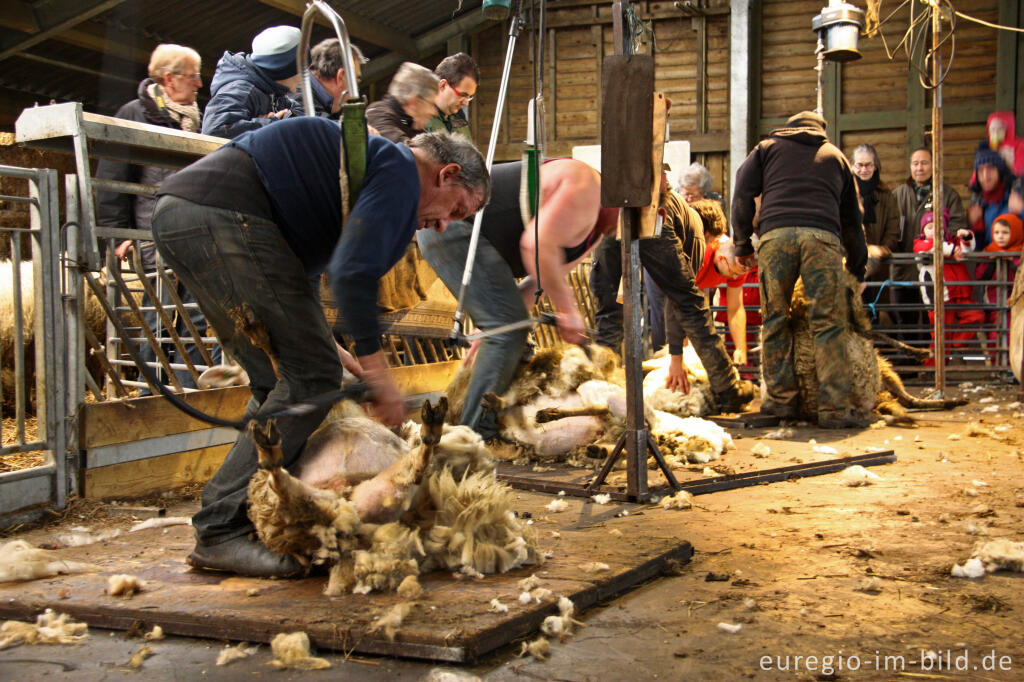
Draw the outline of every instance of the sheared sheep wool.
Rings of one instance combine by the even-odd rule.
[[[35,624],[18,621],[6,621],[0,628],[0,650],[12,645],[24,642],[29,645],[44,644],[76,644],[88,637],[88,628],[87,623],[73,622],[67,614],[59,614],[50,609],[46,609],[43,613],[37,616]]]
[[[643,393],[645,405],[654,410],[659,410],[680,417],[700,417],[710,413],[714,404],[707,373],[692,346],[686,345],[683,352],[683,360],[691,390],[686,394],[672,390],[666,387],[670,359],[668,355],[644,363],[644,370],[648,372],[643,381]]]
[[[134,576],[125,574],[109,576],[106,591],[109,596],[119,596],[125,598],[130,598],[136,593],[141,591],[145,588],[146,582]]]
[[[223,648],[218,655],[216,662],[216,666],[225,666],[230,664],[235,661],[243,659],[248,657],[257,651],[257,646],[249,647],[246,642],[239,642],[236,646]]]
[[[389,641],[393,641],[398,629],[411,610],[412,605],[406,602],[402,602],[394,605],[375,620],[371,625],[369,629],[371,633],[383,630],[385,635]]]
[[[844,469],[840,474],[843,484],[847,486],[854,487],[870,485],[883,479],[879,475],[871,471],[860,465],[853,465]]]
[[[98,570],[98,566],[91,564],[61,559],[57,552],[37,548],[23,540],[13,540],[0,546],[0,582],[27,581],[64,574],[80,573]]]
[[[978,545],[971,556],[981,561],[988,572],[1003,570],[1017,572],[1024,572],[1024,542],[1015,542],[1005,538],[999,538]]]
[[[655,419],[652,425],[652,433],[670,466],[681,466],[687,463],[704,463],[716,460],[734,445],[731,436],[719,424],[697,417],[682,418],[659,410],[654,410]]]
[[[546,660],[550,655],[550,641],[543,637],[539,637],[531,642],[523,642],[520,651],[520,656],[530,655],[537,660]]]
[[[271,647],[274,659],[267,664],[280,669],[290,668],[300,670],[317,670],[331,668],[330,662],[322,658],[312,656],[308,635],[303,631],[291,633],[281,633],[275,636],[271,642]]]
[[[692,508],[693,504],[693,495],[685,490],[679,490],[673,494],[663,497],[658,504],[663,508],[668,509],[687,510]]]

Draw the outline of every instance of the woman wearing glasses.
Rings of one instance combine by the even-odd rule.
[[[899,208],[893,194],[880,179],[881,167],[875,148],[869,144],[860,144],[854,151],[851,158],[853,169],[864,211],[863,225],[868,246],[868,262],[865,281],[885,279],[889,266],[882,267],[880,261],[898,250],[900,235],[900,217]],[[877,291],[869,288],[865,293],[873,300]]]

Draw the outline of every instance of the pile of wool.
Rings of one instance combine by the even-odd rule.
[[[413,606],[407,602],[401,602],[393,606],[380,615],[371,625],[369,629],[371,633],[383,630],[388,640],[393,642],[398,629],[411,610]]]
[[[977,544],[971,556],[981,561],[988,573],[1002,570],[1017,572],[1024,572],[1024,542],[1015,542],[1004,538],[1000,538]]]
[[[348,590],[364,593],[376,590],[393,590],[408,576],[438,570],[469,570],[480,574],[503,573],[523,565],[543,562],[535,530],[519,520],[513,512],[515,493],[509,486],[496,480],[492,471],[466,472],[456,481],[450,469],[446,467],[430,474],[421,487],[416,504],[401,520],[376,527],[369,537],[370,548],[353,552],[351,561],[340,561],[331,576],[331,591],[337,594]]]
[[[136,593],[142,591],[146,585],[145,581],[131,575],[124,574],[109,576],[106,591],[109,596],[119,596],[127,599],[131,597]]]
[[[683,360],[691,390],[686,394],[666,388],[670,359],[668,354],[643,362],[643,369],[648,372],[643,381],[643,391],[644,403],[651,409],[669,413],[681,417],[701,416],[711,413],[713,405],[713,395],[706,371],[692,346],[686,345],[683,352]]]
[[[256,646],[249,647],[247,642],[239,642],[235,647],[228,646],[219,652],[216,662],[216,666],[223,666],[231,664],[232,662],[246,658],[258,651]]]
[[[546,617],[542,623],[541,628],[542,633],[549,637],[557,636],[561,642],[572,634],[572,629],[574,625],[584,626],[583,623],[574,619],[573,616],[575,609],[573,602],[566,597],[562,596],[558,599],[557,606],[560,614]]]
[[[71,621],[68,615],[56,613],[49,608],[43,613],[37,616],[35,624],[18,621],[6,621],[0,628],[0,650],[12,645],[24,642],[31,645],[42,644],[76,644],[88,637],[88,627],[86,623],[79,623]]]
[[[0,547],[0,582],[26,581],[63,574],[81,573],[98,570],[98,566],[91,564],[62,559],[56,552],[37,548],[23,540],[13,540]]]
[[[692,508],[693,504],[693,495],[687,491],[681,489],[670,495],[663,497],[658,504],[663,508],[668,509],[687,510]]]
[[[688,417],[684,418],[655,409],[655,419],[651,426],[651,431],[670,466],[680,466],[686,463],[704,463],[718,459],[725,451],[734,447],[731,437],[722,427],[715,423],[698,417]]]
[[[879,475],[871,471],[860,465],[852,465],[842,470],[840,474],[841,479],[844,485],[852,487],[867,486],[883,479]]]
[[[303,631],[291,633],[281,633],[275,636],[271,642],[271,647],[274,658],[268,665],[281,669],[290,668],[300,670],[315,670],[331,668],[330,662],[322,658],[312,656],[308,635]]]

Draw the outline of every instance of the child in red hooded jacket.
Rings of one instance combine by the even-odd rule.
[[[955,306],[967,305],[976,306],[971,286],[955,282],[968,282],[972,279],[967,265],[962,262],[962,253],[974,251],[974,234],[969,230],[961,229],[954,235],[946,234],[948,211],[943,212],[943,233],[945,237],[943,247],[944,262],[943,271],[945,283],[944,298],[947,306],[944,310],[944,320],[946,332],[945,340],[948,347],[963,347],[980,332],[976,330],[968,331],[957,327],[982,325],[985,321],[985,313],[976,308],[964,309]],[[934,248],[934,216],[931,211],[923,215],[921,221],[921,234],[914,240],[913,251],[917,253],[931,253]],[[921,282],[933,280],[934,264],[921,264],[919,268]],[[931,303],[928,286],[921,285],[922,297],[927,305]],[[928,311],[929,321],[934,325],[934,311]],[[934,364],[934,360],[930,359],[924,364]],[[934,332],[932,334],[934,348]]]
[[[1019,216],[1010,213],[998,216],[992,223],[992,243],[985,247],[984,252],[1020,252],[1024,247],[1024,224]],[[980,262],[977,266],[975,272],[975,279],[995,281],[997,272],[996,261],[993,259]],[[1018,255],[1008,262],[1006,278],[1000,281],[1013,282],[1021,259]],[[997,303],[998,286],[987,286],[985,292],[985,300],[989,303]],[[997,320],[997,310],[987,311],[986,320],[988,324],[995,324]],[[997,341],[997,334],[994,330],[987,335],[991,341]],[[1007,326],[1009,326],[1009,318],[1007,318]]]

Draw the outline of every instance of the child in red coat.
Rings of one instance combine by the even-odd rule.
[[[970,271],[962,261],[963,253],[974,251],[974,235],[970,230],[960,229],[954,236],[946,233],[948,210],[944,210],[942,219],[944,239],[943,249],[944,261],[943,273],[946,284],[944,288],[944,301],[954,306],[965,305],[976,306],[971,286],[955,283],[971,281]],[[956,329],[960,327],[982,325],[985,321],[985,314],[977,309],[964,309],[945,307],[944,314],[947,347],[963,347],[981,332]],[[913,249],[915,253],[931,253],[934,248],[934,217],[932,211],[923,215],[921,221],[922,233],[914,240]],[[933,280],[934,264],[923,265],[919,266],[921,282]],[[922,296],[926,304],[931,304],[928,286],[921,286]],[[929,311],[929,321],[934,325],[934,311]],[[935,364],[931,359],[925,364]],[[932,334],[934,348],[934,331]]]
[[[992,223],[992,243],[985,247],[984,252],[1020,252],[1024,247],[1024,225],[1017,215],[1010,213],[998,216]],[[980,280],[996,280],[997,269],[995,259],[979,262],[975,271],[975,279]],[[1007,264],[1006,277],[1003,281],[1013,282],[1020,263],[1020,256],[1012,258]],[[985,300],[989,303],[997,303],[998,286],[987,286],[985,292]],[[996,310],[986,312],[986,322],[993,325],[998,322]],[[997,334],[994,330],[988,333],[989,341],[997,341]],[[1008,329],[1010,323],[1009,316],[1005,320]]]

